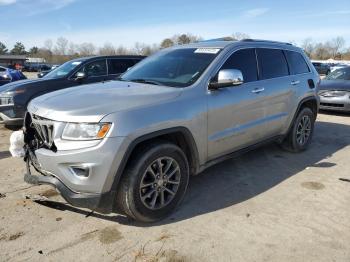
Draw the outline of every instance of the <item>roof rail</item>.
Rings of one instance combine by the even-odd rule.
[[[198,41],[201,42],[208,42],[223,41],[238,41],[233,39],[232,39],[229,37],[222,37],[220,38],[210,39]]]
[[[243,39],[239,41],[246,42],[260,42],[269,43],[284,44],[289,45],[293,45],[293,44],[286,42],[282,42],[270,40],[253,39],[252,39]]]

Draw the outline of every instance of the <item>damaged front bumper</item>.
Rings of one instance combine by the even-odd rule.
[[[33,120],[29,113],[25,116],[24,127],[25,160],[27,167],[27,171],[25,175],[25,181],[34,185],[47,184],[54,186],[61,194],[64,199],[73,206],[91,209],[103,213],[110,213],[114,211],[115,203],[116,187],[112,186],[116,171],[120,161],[121,155],[116,156],[117,151],[124,140],[123,138],[106,138],[98,143],[84,148],[63,148],[58,130],[63,127],[61,123],[56,123],[50,120],[40,118],[34,115]],[[31,170],[36,170],[37,174],[32,173]],[[67,142],[70,146],[74,142]]]
[[[27,168],[24,177],[24,181],[30,184],[37,185],[50,185],[56,188],[56,189],[68,203],[74,206],[82,208],[86,208],[102,213],[110,213],[114,211],[113,204],[114,203],[113,194],[110,192],[101,194],[89,193],[76,193],[71,190],[54,175],[49,173],[42,170],[39,163],[38,163],[34,153],[27,148],[25,158]],[[32,174],[32,169],[35,169],[40,175],[36,175]]]

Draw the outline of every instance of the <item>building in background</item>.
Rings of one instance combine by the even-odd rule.
[[[0,55],[0,66],[2,66],[14,69],[20,70],[23,68],[25,61],[26,63],[27,57],[24,55],[13,55],[8,54],[4,55]]]

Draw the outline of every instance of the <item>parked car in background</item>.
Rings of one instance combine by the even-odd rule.
[[[331,69],[329,65],[325,63],[316,62],[312,62],[312,63],[314,66],[317,72],[321,75],[328,75],[330,73]]]
[[[51,66],[47,64],[33,63],[26,63],[23,68],[22,71],[33,72],[38,72],[51,70]]]
[[[330,71],[332,72],[338,69],[344,68],[350,66],[346,64],[344,64],[338,63],[340,64],[335,64],[330,67]]]
[[[53,70],[48,70],[46,71],[42,71],[37,74],[37,77],[40,78],[44,77],[46,75]]]
[[[38,78],[41,78],[47,74],[51,71],[60,66],[58,65],[52,65],[50,69],[48,70],[41,71],[37,74]]]
[[[319,91],[320,101],[320,109],[326,110],[350,112],[350,66],[338,69],[329,74],[326,78],[322,80]]]
[[[26,79],[22,72],[13,69],[7,68],[0,66],[0,86],[16,81]]]
[[[55,187],[70,204],[106,213],[118,211],[137,221],[152,222],[161,219],[173,212],[184,197],[189,181],[189,175],[197,174],[206,168],[235,154],[252,149],[267,142],[278,141],[289,151],[300,152],[306,149],[311,141],[318,109],[317,86],[319,82],[319,75],[301,49],[286,43],[250,39],[239,41],[208,41],[165,49],[144,60],[123,74],[119,80],[77,87],[68,91],[62,90],[41,96],[31,101],[25,120],[25,134],[27,170],[25,181],[34,184],[49,184]],[[32,175],[30,170],[33,165],[41,175]]]
[[[0,87],[0,122],[8,126],[22,126],[24,115],[27,109],[27,105],[31,99],[46,93],[61,89],[79,85],[105,81],[114,79],[129,68],[144,58],[141,56],[97,56],[77,59],[67,62],[53,70],[47,74],[42,78],[10,83]]]

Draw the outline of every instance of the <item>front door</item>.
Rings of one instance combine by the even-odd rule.
[[[258,75],[256,53],[254,47],[249,49],[242,49],[234,52],[223,65],[221,69],[237,69],[241,71],[243,75],[243,79],[244,83],[238,86],[232,86],[208,92],[208,160],[213,159],[247,146],[262,138],[262,129],[264,125],[263,120],[264,112],[262,108],[265,100],[264,92],[264,88],[258,80]]]

